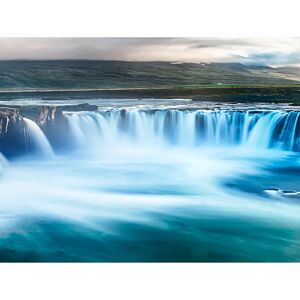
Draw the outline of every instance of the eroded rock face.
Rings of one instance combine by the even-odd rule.
[[[56,152],[63,152],[71,150],[74,145],[70,131],[68,120],[63,111],[93,111],[98,110],[98,106],[85,103],[80,104],[56,107],[52,106],[46,106],[40,107],[34,120],[44,132],[50,143]]]
[[[0,150],[5,156],[9,158],[15,156],[21,155],[27,152],[28,143],[27,142],[27,134],[25,124],[22,117],[19,113],[18,109],[12,108],[0,108]]]
[[[25,107],[20,107],[20,109],[22,116],[29,118],[34,121],[41,129],[49,141],[51,145],[56,152],[61,152],[65,151],[69,149],[70,141],[70,132],[68,122],[66,117],[62,111],[63,107],[47,106],[29,106]]]
[[[59,152],[68,149],[70,144],[69,140],[70,138],[68,121],[63,112],[59,109],[55,107],[41,107],[36,122],[40,128],[41,128],[48,139],[50,143],[55,150]]]
[[[31,144],[30,135],[23,117],[26,117],[36,122],[37,124],[42,130],[54,148],[55,149],[59,150],[66,147],[68,138],[68,124],[63,112],[55,107],[48,107],[46,106],[40,107],[34,106],[36,107],[24,107],[22,110],[18,108],[4,107],[0,107],[0,151],[5,157],[10,158],[30,154]]]
[[[68,121],[62,110],[78,111],[85,110],[91,111],[98,110],[98,106],[90,105],[85,103],[83,104],[62,107],[48,106],[30,106],[0,107],[0,152],[8,158],[19,156],[26,154],[30,154],[30,134],[23,118],[27,118],[33,120],[42,130],[49,141],[55,152],[62,152],[70,150],[73,144],[71,140],[71,136]]]

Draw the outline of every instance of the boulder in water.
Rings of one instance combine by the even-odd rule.
[[[263,191],[269,195],[269,196],[277,198],[286,198],[284,197],[293,198],[300,198],[300,192],[293,190],[283,190],[276,188],[268,188]]]

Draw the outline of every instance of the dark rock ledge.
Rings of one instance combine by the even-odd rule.
[[[59,106],[60,107],[50,106],[4,106],[0,107],[0,150],[7,158],[11,158],[30,153],[31,142],[30,139],[24,118],[32,119],[42,130],[48,139],[53,148],[58,152],[66,150],[71,144],[68,124],[67,119],[63,112],[64,111],[94,111],[98,109],[98,107],[94,105],[84,104],[79,105]]]
[[[9,107],[0,107],[0,151],[7,157],[17,156],[27,151],[26,135],[25,128],[25,122],[20,114],[18,109]]]

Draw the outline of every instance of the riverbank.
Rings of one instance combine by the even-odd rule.
[[[191,99],[194,101],[232,102],[256,102],[289,103],[300,104],[300,85],[226,85],[218,86],[214,85],[178,87],[172,88],[143,88],[109,89],[38,89],[0,90],[0,101],[35,98],[46,100],[50,100],[95,99],[137,99],[141,98],[148,99],[165,99],[169,98],[180,99]]]

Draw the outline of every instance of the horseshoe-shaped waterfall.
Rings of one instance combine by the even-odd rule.
[[[232,107],[225,109],[213,109],[189,107],[142,107],[135,105],[127,108],[111,107],[90,111],[64,111],[59,122],[52,119],[39,126],[32,120],[24,118],[24,132],[6,137],[7,149],[12,149],[12,145],[24,145],[26,155],[7,160],[1,154],[0,183],[0,228],[3,233],[0,245],[0,258],[5,261],[237,261],[300,261],[298,236],[300,232],[300,190],[299,186],[300,164],[300,128],[299,111],[290,108]],[[12,137],[14,144],[8,144]]]

